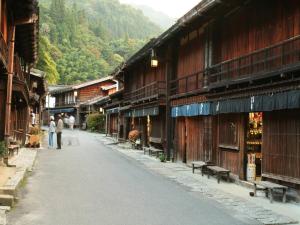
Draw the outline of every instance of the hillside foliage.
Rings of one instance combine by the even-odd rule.
[[[118,0],[40,0],[40,30],[39,59],[37,68],[46,72],[47,79],[50,84],[72,84],[94,79],[108,75],[115,67],[129,57],[149,39],[159,34],[160,28],[143,15],[141,11],[133,8],[127,5],[120,4]]]

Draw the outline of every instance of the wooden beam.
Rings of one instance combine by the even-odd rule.
[[[246,176],[246,167],[245,156],[247,155],[246,146],[247,125],[247,118],[246,114],[241,114],[239,120],[238,134],[239,142],[239,150],[240,148],[239,155],[239,167],[238,165],[239,171],[239,177],[241,180],[245,180]]]
[[[176,42],[172,42],[167,48],[166,52],[165,69],[166,93],[166,99],[165,97],[166,107],[165,117],[166,123],[165,127],[166,147],[166,155],[167,160],[170,160],[172,154],[172,159],[173,161],[175,156],[174,153],[174,146],[172,146],[172,139],[174,130],[172,126],[171,108],[170,93],[171,85],[170,87],[170,82],[172,78],[176,76],[177,69],[176,68],[177,62],[178,48],[176,48]]]
[[[15,27],[13,24],[11,34],[11,39],[9,43],[9,49],[8,68],[7,86],[6,99],[5,119],[5,133],[4,131],[6,145],[10,144],[9,143],[10,131],[11,110],[12,92],[12,87],[14,68],[14,57],[15,37]]]
[[[38,15],[36,14],[32,14],[29,18],[25,18],[19,19],[15,21],[15,25],[23,25],[36,23],[38,20]]]

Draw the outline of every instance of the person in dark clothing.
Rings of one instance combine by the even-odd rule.
[[[61,115],[59,115],[58,118],[57,127],[56,125],[57,140],[57,149],[61,149],[62,132],[63,128],[63,120],[61,119]]]

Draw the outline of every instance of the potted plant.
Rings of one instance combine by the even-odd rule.
[[[37,127],[32,127],[30,130],[29,135],[30,133],[29,138],[29,144],[28,142],[29,147],[39,147],[40,143],[40,129]]]
[[[0,144],[0,155],[3,159],[3,163],[6,165],[8,165],[8,151],[4,141],[1,141]]]
[[[164,153],[161,153],[159,156],[160,161],[162,162],[166,162],[166,158]]]

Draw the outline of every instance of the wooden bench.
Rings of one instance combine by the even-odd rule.
[[[195,169],[200,169],[201,171],[202,177],[204,173],[204,170],[208,169],[207,168],[207,166],[212,166],[213,164],[212,162],[208,161],[209,162],[199,161],[193,161],[192,164],[192,171],[194,174]]]
[[[112,138],[113,138],[117,140],[118,138],[118,133],[113,133],[111,134]]]
[[[158,159],[159,155],[159,154],[164,152],[164,150],[159,149],[151,147],[149,149],[149,155],[151,155],[155,154]]]
[[[217,175],[217,179],[218,183],[220,183],[220,179],[225,176],[228,182],[229,180],[229,178],[230,170],[225,169],[217,166],[207,166],[208,171],[207,176],[208,174],[208,179],[212,173],[212,175]]]
[[[150,147],[148,147],[144,146],[143,149],[144,155],[145,155],[147,151],[149,154]]]
[[[286,201],[286,194],[288,187],[274,183],[267,181],[262,181],[258,182],[254,182],[254,196],[256,196],[258,190],[261,190],[265,192],[266,197],[269,197],[271,203],[273,202],[273,198],[274,190],[282,190],[283,195],[282,202],[285,203]],[[258,187],[259,186],[261,187]]]
[[[153,137],[149,137],[149,141],[150,143],[161,144],[162,142],[162,138]]]

